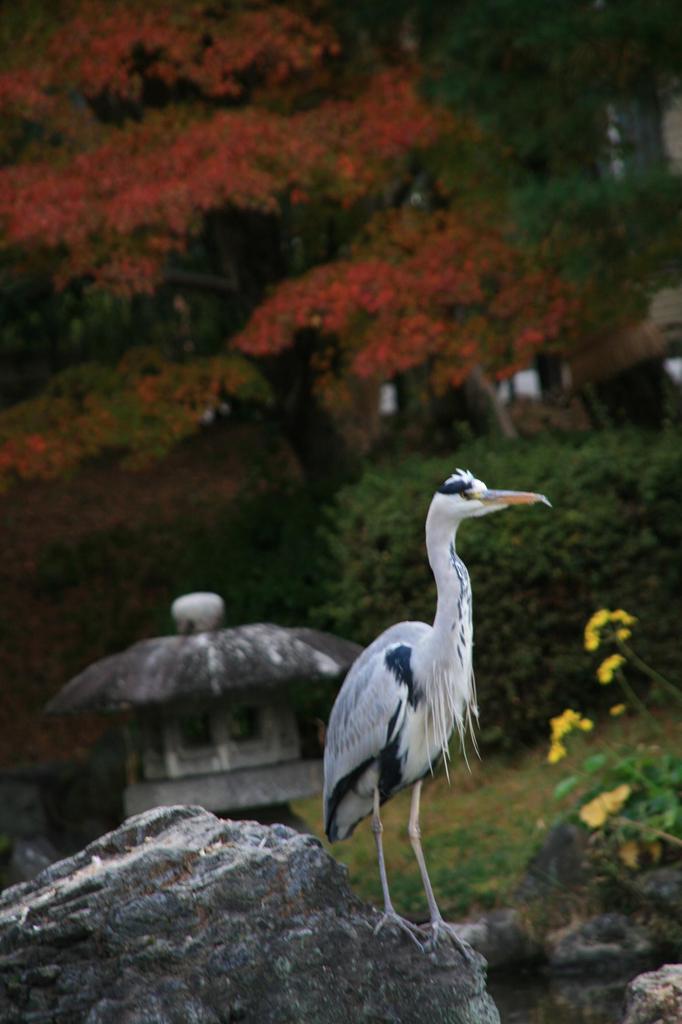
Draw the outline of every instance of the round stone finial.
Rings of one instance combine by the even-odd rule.
[[[186,635],[219,629],[223,626],[225,614],[225,605],[223,600],[218,594],[210,592],[195,592],[179,596],[174,600],[171,606],[171,614],[174,620],[178,634]]]

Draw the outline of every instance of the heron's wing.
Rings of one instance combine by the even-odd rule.
[[[324,760],[325,772],[325,820],[329,824],[339,803],[347,791],[378,756],[400,729],[410,691],[408,680],[398,671],[389,667],[385,656],[393,650],[404,646],[408,651],[432,629],[424,623],[406,622],[393,626],[378,637],[356,660],[344,682],[331,713],[326,739]]]

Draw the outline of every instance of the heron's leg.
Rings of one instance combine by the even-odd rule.
[[[375,839],[379,869],[384,901],[384,914],[375,929],[376,935],[386,923],[393,923],[406,932],[419,948],[423,950],[422,944],[417,937],[417,927],[397,914],[393,906],[389,889],[382,842],[383,825],[380,816],[380,797],[378,788],[374,788],[373,809],[371,824]]]
[[[375,787],[373,802],[373,811],[371,825],[375,840],[377,851],[378,865],[384,900],[384,907],[386,915],[395,913],[390,895],[384,856],[382,836],[383,832],[383,826],[380,816],[380,801],[379,790]]]
[[[431,941],[434,946],[441,934],[447,934],[465,958],[471,959],[471,948],[460,939],[453,926],[445,922],[437,905],[427,869],[424,855],[421,844],[421,831],[419,823],[420,797],[422,783],[420,779],[413,787],[410,814],[408,828],[408,834],[419,868],[428,904],[432,937]]]

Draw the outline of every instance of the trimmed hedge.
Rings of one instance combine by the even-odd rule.
[[[326,601],[316,616],[337,632],[366,643],[389,624],[404,619],[433,620],[435,589],[424,551],[424,518],[434,489],[457,465],[469,468],[490,487],[535,490],[548,495],[554,508],[511,509],[461,526],[456,544],[472,575],[476,645],[474,659],[481,711],[482,741],[510,746],[546,734],[548,718],[568,706],[590,711],[621,699],[612,687],[599,687],[593,674],[599,657],[583,651],[582,637],[585,621],[597,607],[623,607],[639,618],[632,643],[649,662],[673,678],[682,676],[682,646],[679,641],[682,582],[682,432],[670,430],[659,434],[625,431],[501,443],[480,439],[463,446],[449,460],[410,458],[395,466],[368,469],[359,482],[340,491],[325,521],[331,561],[326,574]]]

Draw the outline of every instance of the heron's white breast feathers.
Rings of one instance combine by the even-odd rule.
[[[461,638],[461,657],[454,641],[444,646],[439,650],[433,650],[438,638],[432,635],[416,647],[413,653],[414,670],[424,696],[425,711],[423,725],[425,732],[425,746],[429,754],[429,768],[435,755],[443,755],[446,771],[449,754],[449,741],[455,728],[458,732],[463,753],[466,759],[466,736],[470,735],[475,750],[476,744],[473,726],[478,717],[478,710],[472,664],[472,642],[470,627],[465,631],[470,634]]]

